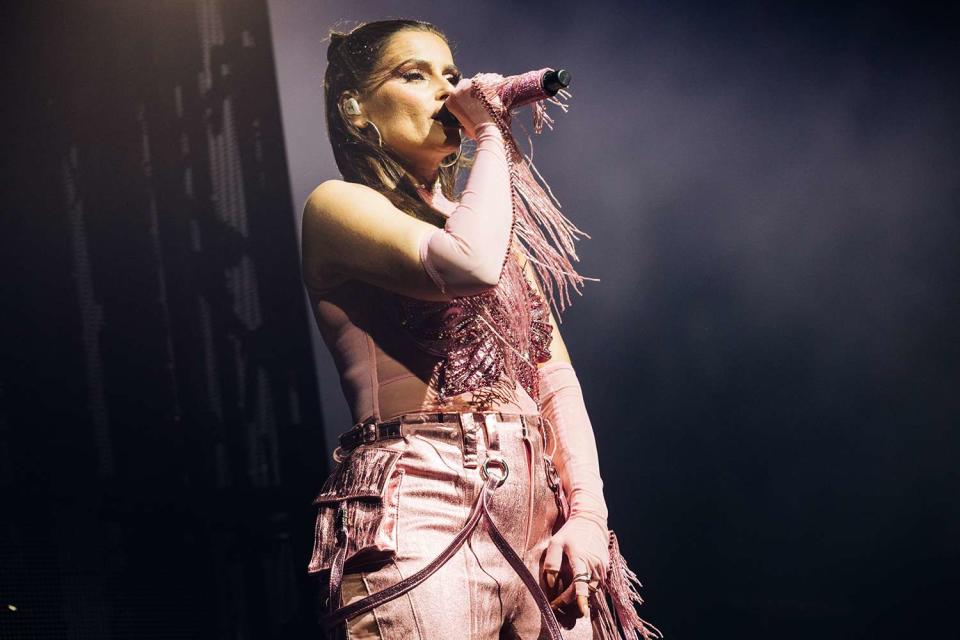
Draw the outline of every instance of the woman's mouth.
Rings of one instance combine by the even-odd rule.
[[[452,124],[443,120],[438,117],[439,112],[430,117],[431,119],[439,123],[444,129],[448,129],[452,130],[462,128],[457,124]]]

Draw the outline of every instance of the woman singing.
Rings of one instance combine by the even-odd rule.
[[[577,378],[547,300],[580,279],[570,264],[570,225],[529,182],[517,183],[524,169],[509,130],[509,113],[496,89],[503,76],[488,73],[462,80],[444,34],[428,22],[389,19],[331,35],[324,88],[328,133],[343,180],[329,180],[316,187],[304,206],[302,241],[303,278],[321,334],[336,363],[355,426],[340,436],[334,468],[319,494],[316,541],[308,571],[323,576],[324,624],[342,638],[590,638],[653,637],[658,631],[637,617],[631,601],[641,602],[627,579],[637,581],[617,552],[616,537],[609,529],[595,442]],[[461,126],[447,126],[436,118],[444,105]],[[470,169],[461,193],[455,194],[458,171]],[[476,143],[472,158],[461,153],[466,138]]]

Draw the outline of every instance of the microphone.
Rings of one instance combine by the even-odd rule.
[[[504,78],[497,90],[501,102],[507,110],[552,97],[570,84],[571,73],[563,69],[557,70],[546,68]],[[444,124],[458,127],[462,126],[455,116],[443,105],[434,118]]]

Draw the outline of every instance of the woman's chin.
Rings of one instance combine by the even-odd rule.
[[[455,153],[461,148],[461,141],[459,137],[455,139],[451,140],[449,139],[437,145],[438,153],[441,153],[445,157],[448,155]]]

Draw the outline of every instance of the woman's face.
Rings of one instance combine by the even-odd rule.
[[[461,75],[453,61],[451,51],[443,39],[430,32],[407,30],[394,34],[385,48],[378,70],[387,76],[366,96],[358,98],[361,106],[361,116],[354,118],[354,124],[361,127],[371,120],[380,131],[383,143],[406,160],[408,168],[423,182],[428,183],[435,179],[441,161],[459,148],[461,141],[460,128],[445,127],[434,118]]]

